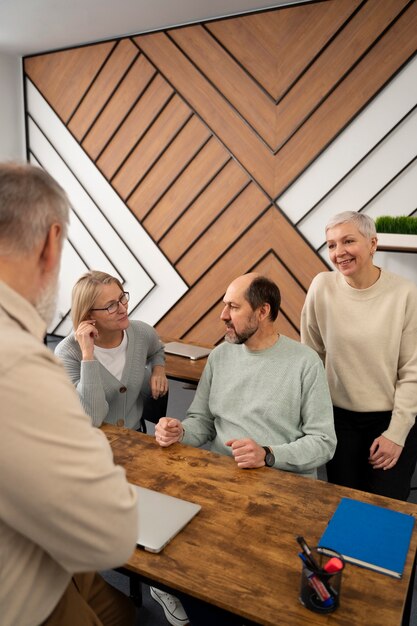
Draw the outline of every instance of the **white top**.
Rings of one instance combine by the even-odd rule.
[[[123,331],[123,338],[119,346],[112,348],[105,348],[97,346],[94,346],[94,356],[117,380],[121,380],[126,361],[127,348],[128,344],[127,334]]]

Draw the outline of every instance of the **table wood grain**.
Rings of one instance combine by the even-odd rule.
[[[417,544],[417,532],[414,528],[403,577],[400,581],[347,563],[343,575],[340,606],[333,614],[320,615],[307,610],[299,603],[300,563],[295,535],[303,535],[312,547],[317,543],[341,497],[351,497],[417,516],[416,505],[341,487],[282,471],[266,468],[247,470],[239,469],[232,458],[180,444],[165,448],[159,447],[154,438],[127,429],[106,425],[102,428],[110,441],[116,463],[125,467],[128,481],[201,504],[202,509],[193,521],[159,554],[153,554],[137,549],[127,564],[127,568],[146,578],[184,592],[266,626],[341,625],[400,626]]]
[[[165,352],[165,365],[166,375],[168,378],[192,384],[198,384],[207,361],[207,357],[196,360],[191,360],[190,358],[171,354]],[[187,343],[187,342],[171,337],[163,337],[162,340],[164,344],[172,341],[176,341],[182,343]],[[204,347],[214,348],[212,346],[204,345]],[[192,345],[202,345],[204,344],[197,343]]]

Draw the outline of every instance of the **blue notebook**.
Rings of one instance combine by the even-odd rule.
[[[415,520],[413,516],[356,500],[347,498],[342,498],[318,544],[319,548],[326,552],[325,548],[332,549],[342,554],[346,561],[398,578],[402,576]]]

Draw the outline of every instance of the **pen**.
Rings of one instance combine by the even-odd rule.
[[[305,574],[308,580],[311,587],[313,588],[321,602],[322,602],[323,606],[328,607],[334,604],[335,600],[325,585],[315,573],[309,569],[308,570],[309,565],[308,561],[306,557],[303,553],[299,553],[299,557],[303,562],[305,566]]]
[[[314,570],[318,572],[322,571],[321,570],[320,566],[318,565],[313,556],[312,553],[305,540],[303,536],[297,536],[296,540],[298,542],[302,549],[304,554],[305,554],[308,561],[310,563]]]

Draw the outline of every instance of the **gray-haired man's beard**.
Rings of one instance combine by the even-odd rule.
[[[52,323],[56,308],[58,293],[59,267],[54,274],[49,282],[39,295],[35,305],[36,310],[45,322],[47,327]]]

